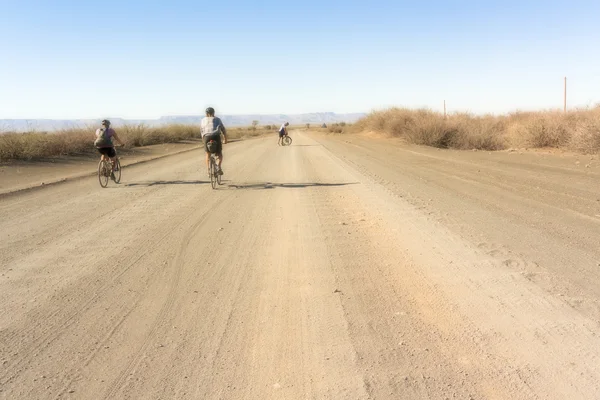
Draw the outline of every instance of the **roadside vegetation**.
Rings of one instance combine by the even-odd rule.
[[[328,132],[333,133],[342,133],[347,129],[348,129],[352,126],[343,122],[339,122],[341,123],[334,123],[329,125],[326,129]]]
[[[60,156],[95,154],[93,143],[95,136],[95,127],[63,130],[55,132],[28,132],[22,133],[8,132],[0,133],[0,162],[15,160],[26,160],[43,159]],[[172,143],[187,140],[200,140],[200,128],[195,125],[171,125],[159,127],[151,127],[141,124],[116,127],[118,135],[125,143],[126,148],[140,147],[164,143]],[[259,127],[255,123],[251,127],[243,128],[228,128],[228,139],[240,139],[257,136],[267,133],[272,133],[276,128],[272,126]]]
[[[501,150],[513,148],[559,148],[589,154],[596,154],[600,152],[600,105],[593,108],[564,112],[559,111],[521,112],[498,116],[491,115],[479,116],[463,113],[450,114],[445,118],[443,114],[424,109],[417,110],[397,108],[374,112],[350,126],[330,125],[327,130],[334,133],[359,132],[374,132],[401,138],[410,143],[441,148],[492,150]]]

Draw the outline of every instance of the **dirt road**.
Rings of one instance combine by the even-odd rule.
[[[101,189],[94,177],[0,198],[0,399],[26,399],[600,399],[600,170],[598,159],[547,156],[538,154],[454,152],[403,146],[392,140],[296,133],[292,147],[277,148],[274,137],[226,145],[225,184],[215,192],[209,187],[198,152],[190,152],[124,169],[122,184]]]

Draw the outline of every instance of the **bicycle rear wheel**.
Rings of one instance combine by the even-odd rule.
[[[292,138],[290,136],[286,135],[283,139],[283,141],[284,145],[288,145],[287,146],[291,145],[292,141]]]
[[[115,165],[116,163],[116,169],[115,171],[114,169],[115,183],[120,183],[121,177],[121,165],[119,159],[117,159]]]
[[[215,163],[213,156],[211,156],[210,159],[210,173],[211,185],[213,189],[215,189],[217,184],[216,164]]]
[[[106,188],[108,183],[110,172],[106,173],[110,168],[109,164],[105,161],[101,160],[98,165],[98,177],[101,187]]]

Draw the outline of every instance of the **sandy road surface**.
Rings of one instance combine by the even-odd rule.
[[[207,183],[197,153],[191,152],[124,169],[122,184],[101,190],[93,177],[0,199],[0,398],[13,399],[471,399],[600,399],[600,171],[595,160],[583,160],[578,166],[569,159],[514,154],[460,153],[398,146],[394,141],[297,133],[292,147],[274,148],[274,137],[226,145],[225,185],[214,192]]]

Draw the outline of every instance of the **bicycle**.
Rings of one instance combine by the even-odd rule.
[[[212,189],[216,189],[216,186],[221,184],[222,175],[218,172],[217,166],[216,153],[210,150],[209,165],[209,172],[211,181],[211,185]],[[209,150],[214,147],[214,141],[209,139],[207,146]]]
[[[108,184],[109,179],[113,179],[115,183],[119,184],[121,179],[121,170],[122,170],[119,158],[116,156],[115,167],[113,171],[113,164],[109,157],[103,156],[100,161],[98,165],[98,177],[101,187],[106,188]]]
[[[285,134],[282,140],[282,145],[284,146],[288,145],[287,146],[291,145],[292,141],[292,138],[287,134]]]

